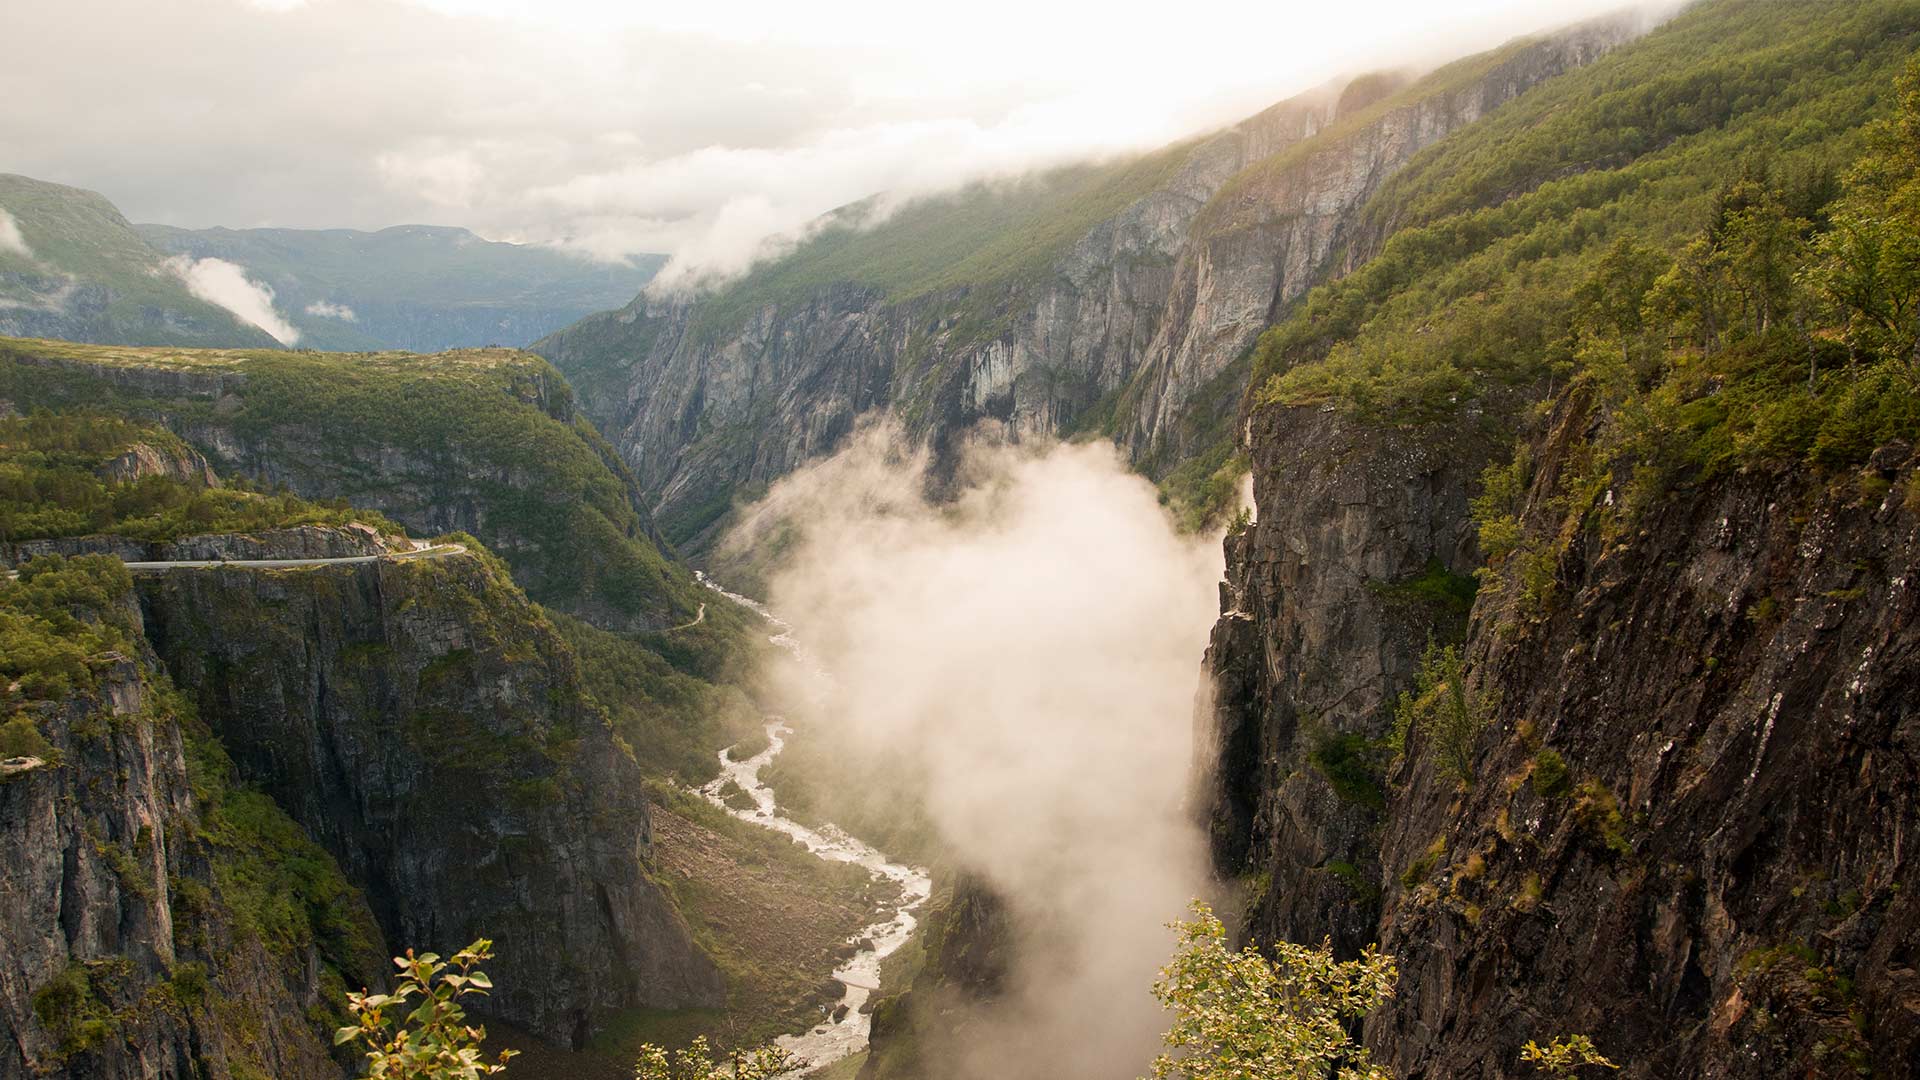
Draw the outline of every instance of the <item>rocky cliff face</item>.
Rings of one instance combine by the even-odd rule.
[[[34,540],[0,545],[0,561],[12,566],[41,555],[109,554],[128,562],[256,560],[368,557],[405,550],[411,545],[383,535],[369,526],[355,523],[343,527],[303,526],[262,530],[256,534],[222,533],[187,536],[168,541],[141,541],[110,535]]]
[[[572,653],[517,591],[474,556],[339,565],[282,572],[227,569],[161,574],[139,581],[148,634],[177,682],[247,776],[273,797],[329,852],[366,896],[389,942],[450,950],[483,935],[497,940],[496,990],[485,1009],[559,1044],[579,1047],[608,1015],[623,1008],[718,1005],[724,997],[719,977],[663,894],[647,878],[652,838],[638,768],[583,690]]]
[[[1407,89],[1379,78],[1290,101],[1181,150],[1164,180],[1091,228],[1033,281],[954,288],[893,303],[883,289],[827,284],[794,301],[755,303],[737,325],[713,334],[707,304],[641,296],[624,310],[595,317],[535,344],[581,387],[583,406],[633,467],[670,536],[696,536],[726,510],[731,492],[764,484],[834,446],[863,411],[888,406],[936,448],[979,420],[1002,421],[1016,436],[1055,435],[1088,428],[1112,430],[1142,463],[1170,461],[1214,434],[1238,398],[1239,380],[1225,374],[1275,313],[1314,281],[1355,261],[1357,211],[1379,184],[1421,149],[1539,83],[1597,56],[1632,34],[1632,23],[1614,21],[1510,46],[1492,62],[1446,69]]]
[[[313,915],[336,923],[338,932],[321,939],[310,933],[306,915],[263,926],[258,890],[286,884],[254,863],[246,841],[223,823],[217,752],[194,746],[193,723],[176,709],[150,652],[101,659],[94,687],[32,711],[46,746],[40,755],[0,761],[0,855],[7,869],[0,909],[0,1077],[13,1080],[42,1075],[117,1078],[232,1076],[326,1077],[343,1075],[323,1025],[347,980],[358,987],[381,977],[381,956],[355,932],[372,918],[327,865],[310,866],[314,882],[333,881],[337,888]],[[138,608],[123,575],[117,616],[137,626]],[[271,829],[277,810],[250,806],[251,820]],[[299,859],[306,851],[282,848],[275,859]]]
[[[1467,515],[1468,493],[1494,443],[1466,423],[1448,439],[1384,432],[1357,426],[1329,408],[1258,410],[1249,425],[1257,518],[1229,539],[1221,618],[1212,634],[1207,661],[1216,689],[1212,713],[1200,729],[1210,775],[1210,833],[1216,866],[1257,885],[1248,929],[1256,938],[1317,941],[1330,936],[1348,950],[1372,940],[1376,898],[1353,883],[1378,876],[1371,835],[1381,809],[1376,794],[1328,783],[1347,756],[1345,739],[1380,739],[1391,725],[1394,696],[1408,685],[1428,639],[1457,637],[1466,612],[1454,581],[1480,563]]]
[[[572,651],[487,556],[458,555],[289,569],[180,569],[128,578],[119,565],[110,612],[131,650],[93,659],[92,683],[57,701],[19,703],[0,690],[13,742],[25,714],[33,749],[0,763],[0,850],[9,868],[0,913],[0,1077],[338,1077],[351,1068],[329,1045],[347,988],[381,984],[390,955],[408,946],[448,951],[484,935],[497,940],[496,991],[479,1011],[563,1046],[578,1047],[620,1009],[717,1006],[725,1000],[721,978],[651,876],[651,830],[638,767],[582,686]]]
[[[1222,692],[1209,720],[1216,865],[1257,885],[1249,929],[1255,936],[1381,944],[1400,961],[1398,994],[1367,1023],[1366,1040],[1399,1076],[1524,1077],[1524,1042],[1589,1032],[1629,1077],[1905,1076],[1920,1065],[1914,868],[1903,839],[1912,828],[1915,725],[1907,690],[1918,676],[1912,580],[1920,545],[1910,450],[1889,445],[1861,477],[1739,473],[1675,491],[1622,536],[1582,530],[1556,562],[1552,602],[1522,613],[1517,582],[1481,592],[1464,637],[1471,698],[1486,709],[1470,786],[1437,772],[1430,736],[1418,729],[1381,786],[1341,769],[1340,738],[1380,736],[1429,632],[1457,632],[1411,585],[1429,556],[1458,567],[1475,562],[1464,509],[1472,446],[1430,452],[1303,408],[1263,408],[1252,419],[1259,522],[1228,542],[1229,580],[1207,664]],[[1522,519],[1534,531],[1559,529],[1561,476],[1588,427],[1586,405],[1576,395],[1535,443],[1536,476]]]

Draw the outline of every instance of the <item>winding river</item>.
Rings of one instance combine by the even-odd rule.
[[[931,880],[925,869],[891,861],[883,853],[829,823],[813,829],[783,814],[772,789],[759,779],[762,772],[782,751],[791,728],[777,715],[767,721],[768,747],[749,759],[735,761],[727,751],[720,751],[721,775],[699,790],[703,796],[736,818],[786,835],[823,860],[861,865],[877,880],[884,879],[899,885],[899,897],[878,909],[878,919],[856,936],[861,948],[831,974],[845,989],[832,1017],[803,1033],[780,1036],[776,1044],[794,1055],[799,1072],[828,1065],[859,1052],[867,1046],[871,1025],[866,1003],[879,988],[881,961],[907,943],[918,923],[914,913],[929,898]],[[769,640],[816,670],[794,636],[791,628],[759,602],[723,589],[701,574],[698,579],[707,587],[763,616],[778,632]],[[730,782],[746,793],[754,804],[750,810],[730,805],[722,795]]]

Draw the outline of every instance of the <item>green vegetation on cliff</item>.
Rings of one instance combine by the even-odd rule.
[[[1368,232],[1387,235],[1372,259],[1343,279],[1315,290],[1293,314],[1263,335],[1255,356],[1255,392],[1261,402],[1301,404],[1329,401],[1362,418],[1401,424],[1437,423],[1506,390],[1560,381],[1591,364],[1594,339],[1611,336],[1607,282],[1635,272],[1619,243],[1629,238],[1660,256],[1665,266],[1703,253],[1687,246],[1704,228],[1718,257],[1738,257],[1719,242],[1760,223],[1741,219],[1762,190],[1769,209],[1812,230],[1825,227],[1837,173],[1859,152],[1864,125],[1884,112],[1895,75],[1920,42],[1920,6],[1888,0],[1798,6],[1725,0],[1692,8],[1655,34],[1551,82],[1422,154],[1385,184],[1367,208]],[[1757,280],[1765,271],[1728,267],[1742,281]],[[1774,331],[1792,318],[1761,319]]]
[[[72,693],[94,689],[94,658],[130,649],[130,635],[137,630],[136,615],[119,602],[132,587],[128,572],[118,559],[99,555],[72,559],[50,556],[27,561],[13,578],[0,578],[0,725],[0,758],[45,748],[26,713],[29,703],[56,701]]]
[[[0,172],[0,210],[13,219],[28,250],[0,246],[0,325],[12,333],[29,332],[105,342],[224,346],[274,346],[274,340],[262,330],[238,320],[226,310],[193,296],[180,277],[162,268],[166,257],[151,247],[108,200],[93,192]]]
[[[699,625],[638,640],[602,630],[559,612],[548,613],[579,658],[583,679],[590,694],[607,709],[614,730],[628,743],[644,771],[702,784],[719,773],[718,750],[758,731],[763,715],[740,687],[749,676],[750,654],[738,646],[745,628],[723,627],[719,623],[741,618],[732,608],[709,607],[711,626]],[[706,647],[678,640],[706,638]]]
[[[39,407],[117,412],[169,426],[207,453],[217,466],[318,499],[340,499],[378,510],[422,534],[465,528],[504,556],[535,599],[587,615],[636,624],[675,625],[694,617],[704,596],[689,574],[655,545],[619,458],[573,408],[571,392],[556,372],[539,357],[510,350],[475,350],[426,356],[399,353],[343,354],[243,350],[201,351],[92,346],[58,342],[0,340],[0,396],[23,410]]]
[[[106,534],[144,541],[165,541],[191,534],[245,532],[302,525],[343,525],[355,521],[377,525],[391,533],[399,530],[375,513],[353,510],[343,499],[317,505],[287,493],[260,494],[243,487],[211,487],[205,481],[156,472],[125,479],[116,474],[116,462],[146,454],[165,465],[190,466],[198,457],[180,438],[166,429],[107,414],[38,412],[29,416],[0,419],[0,543]]]
[[[1192,144],[1182,143],[1148,155],[1058,169],[1033,177],[973,185],[959,192],[915,199],[895,209],[876,198],[838,211],[791,253],[766,263],[704,301],[690,332],[710,339],[735,329],[761,307],[798,304],[830,286],[870,289],[894,303],[966,289],[970,294],[961,309],[962,323],[978,331],[991,322],[1008,289],[1042,280],[1090,229],[1166,183],[1185,162]]]

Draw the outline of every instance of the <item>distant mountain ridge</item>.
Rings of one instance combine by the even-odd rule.
[[[228,347],[270,346],[277,343],[267,332],[240,320],[228,310],[193,295],[179,275],[166,269],[166,256],[149,245],[111,202],[99,193],[12,174],[0,176],[0,335],[61,338],[99,343]]]
[[[652,279],[666,257],[643,254],[626,263],[591,262],[548,247],[490,241],[456,226],[402,225],[371,232],[346,229],[196,229],[132,224],[108,198],[96,192],[19,175],[0,174],[0,334],[115,345],[241,347],[288,345],[332,351],[402,350],[424,352],[493,345],[519,347],[596,312],[623,306]]]
[[[273,290],[277,308],[301,333],[300,345],[324,349],[394,348],[415,351],[494,345],[519,347],[595,312],[623,306],[652,278],[666,257],[642,254],[628,264],[590,262],[547,247],[486,240],[461,227],[401,225],[370,232],[347,229],[188,229],[144,223],[133,227],[151,246],[170,255],[222,259],[245,267],[252,278]]]

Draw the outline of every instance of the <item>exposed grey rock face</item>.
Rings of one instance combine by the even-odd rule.
[[[52,555],[109,554],[128,562],[161,561],[198,561],[339,558],[385,554],[397,550],[394,542],[368,526],[356,523],[341,527],[309,526],[264,530],[256,534],[225,533],[183,537],[173,541],[149,542],[107,535],[27,541],[0,545],[0,561],[13,566],[37,556]]]
[[[1207,663],[1221,694],[1202,727],[1209,735],[1216,866],[1272,882],[1253,907],[1249,933],[1355,947],[1376,940],[1400,962],[1397,994],[1367,1022],[1366,1040],[1398,1076],[1527,1076],[1518,1054],[1525,1041],[1589,1032],[1630,1078],[1909,1075],[1920,1063],[1920,987],[1911,959],[1920,948],[1919,882],[1903,838],[1920,824],[1910,793],[1920,729],[1909,699],[1920,669],[1914,588],[1920,529],[1908,487],[1917,482],[1909,447],[1884,447],[1870,467],[1880,486],[1761,471],[1728,475],[1671,493],[1622,537],[1580,529],[1556,567],[1556,598],[1542,610],[1516,614],[1517,581],[1478,596],[1465,640],[1470,693],[1494,709],[1478,741],[1471,787],[1436,773],[1429,735],[1417,726],[1374,803],[1339,794],[1308,732],[1378,736],[1435,616],[1419,605],[1398,608],[1366,583],[1413,573],[1429,555],[1471,562],[1462,481],[1471,446],[1433,454],[1306,409],[1263,408],[1252,421],[1259,523],[1228,542],[1229,578]],[[1590,427],[1585,400],[1573,395],[1532,448],[1537,473],[1522,521],[1532,535],[1558,535],[1557,474]]]
[[[1215,864],[1224,873],[1266,883],[1251,911],[1248,933],[1261,940],[1318,941],[1331,935],[1344,950],[1372,941],[1374,913],[1365,895],[1355,896],[1344,866],[1374,876],[1371,831],[1380,808],[1338,794],[1312,762],[1343,735],[1377,740],[1391,727],[1394,696],[1409,684],[1428,639],[1458,636],[1464,615],[1411,594],[1404,584],[1436,569],[1467,574],[1480,562],[1467,515],[1468,490],[1490,453],[1489,442],[1465,434],[1446,439],[1369,430],[1318,406],[1258,409],[1249,423],[1257,520],[1227,541],[1227,579],[1222,586],[1222,616],[1212,635],[1207,662],[1217,685],[1213,713],[1201,725]]]
[[[1002,421],[1015,436],[1060,435],[1089,424],[1111,428],[1139,463],[1172,460],[1238,405],[1238,383],[1209,393],[1278,310],[1315,281],[1356,261],[1369,239],[1355,234],[1358,210],[1381,183],[1419,150],[1547,79],[1591,60],[1631,35],[1632,22],[1599,23],[1515,47],[1503,62],[1459,87],[1444,81],[1400,107],[1369,107],[1395,84],[1370,79],[1344,96],[1322,91],[1291,100],[1194,145],[1165,183],[1094,227],[1043,277],[990,298],[1000,329],[983,339],[961,324],[957,311],[982,299],[963,289],[892,304],[872,289],[825,285],[797,302],[763,306],[718,339],[701,330],[701,303],[640,296],[624,310],[597,316],[534,344],[581,388],[583,406],[634,469],[670,536],[692,538],[722,513],[732,492],[765,484],[836,445],[859,414],[879,407],[895,409],[915,434],[937,448],[982,419]]]
[[[720,977],[647,872],[652,836],[638,768],[584,693],[570,650],[517,591],[472,556],[269,571],[211,569],[168,573],[138,580],[148,633],[172,674],[246,774],[285,807],[363,890],[390,943],[448,951],[484,935],[497,940],[496,990],[483,1009],[561,1045],[580,1046],[617,1009],[720,1005],[724,996]]]
[[[156,476],[199,487],[218,487],[219,483],[211,467],[199,453],[187,447],[167,447],[138,442],[119,457],[109,462],[100,470],[103,479],[116,483],[130,483],[145,477]]]
[[[327,1037],[306,1015],[322,999],[321,968],[312,942],[269,952],[255,932],[237,926],[228,883],[215,872],[199,830],[204,809],[190,784],[182,726],[154,699],[152,658],[112,657],[98,673],[98,689],[33,711],[36,726],[52,747],[48,755],[0,762],[0,1033],[0,1077],[178,1078],[228,1074],[242,1064],[276,1077],[340,1077],[347,1070],[333,1059]],[[382,977],[377,956],[361,955],[349,975],[364,982]]]

